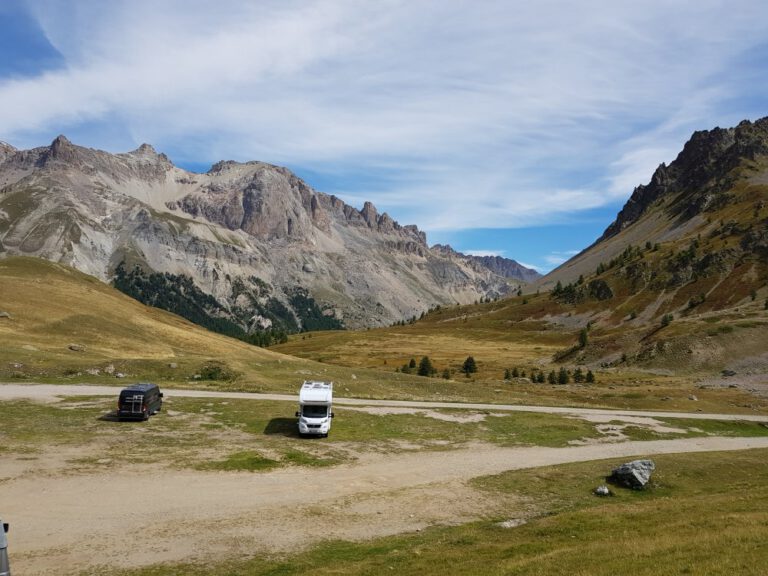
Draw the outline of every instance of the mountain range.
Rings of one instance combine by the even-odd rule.
[[[115,154],[79,146],[60,135],[48,146],[23,151],[0,142],[0,255],[30,255],[65,264],[110,283],[141,301],[176,312],[203,325],[233,335],[348,327],[356,328],[386,325],[410,318],[435,306],[499,298],[540,275],[508,259],[486,259],[463,255],[445,246],[428,247],[426,235],[414,225],[401,225],[367,201],[359,211],[334,196],[316,191],[287,169],[261,162],[218,161],[207,173],[193,173],[174,166],[166,156],[145,143],[131,153]]]

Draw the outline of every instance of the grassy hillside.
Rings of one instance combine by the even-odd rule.
[[[294,335],[286,345],[265,349],[207,331],[169,313],[140,304],[95,279],[72,269],[37,259],[15,258],[0,260],[0,311],[11,315],[0,319],[0,380],[71,382],[113,382],[154,380],[167,385],[294,393],[303,378],[335,380],[338,395],[361,397],[565,405],[741,412],[762,409],[766,402],[728,384],[712,386],[697,383],[690,370],[691,356],[702,359],[697,375],[711,375],[724,359],[760,357],[768,337],[768,314],[757,300],[742,304],[741,308],[677,318],[665,328],[628,321],[611,324],[610,315],[592,308],[592,302],[562,303],[548,294],[507,299],[489,303],[435,310],[413,324],[358,332],[322,332]],[[530,382],[531,371],[548,373],[566,367],[572,372],[581,366],[594,370],[598,383],[543,384]],[[402,366],[428,355],[437,371],[432,378],[403,373]],[[478,371],[467,377],[460,369],[469,355],[476,359]],[[579,333],[592,320],[587,346],[578,348]],[[643,361],[631,346],[649,347],[653,356]],[[515,367],[527,377],[505,379],[505,372]],[[634,354],[622,360],[622,349]]]
[[[68,267],[33,258],[0,259],[0,314],[0,346],[0,380],[28,381],[120,383],[139,380],[152,380],[165,384],[235,390],[294,393],[303,379],[334,380],[338,395],[379,398],[508,401],[510,396],[500,398],[490,385],[471,387],[462,382],[447,382],[410,375],[370,370],[354,365],[350,367],[292,357],[211,332],[170,313],[141,304],[98,280]],[[328,332],[326,336],[332,338],[344,332]]]
[[[675,318],[665,327],[639,320],[611,322],[611,308],[604,310],[591,301],[574,304],[562,303],[548,293],[468,306],[445,308],[430,313],[413,324],[361,332],[315,333],[295,336],[273,349],[300,357],[339,365],[372,368],[388,374],[400,370],[413,358],[418,364],[423,356],[428,356],[438,372],[431,380],[439,388],[443,371],[448,369],[451,379],[475,390],[491,386],[499,397],[522,402],[685,410],[750,410],[768,407],[768,402],[736,387],[746,375],[768,383],[765,352],[768,339],[768,313],[760,302],[743,302],[739,308]],[[531,373],[558,373],[562,367],[571,372],[568,385],[530,382]],[[596,384],[574,383],[571,376],[578,369],[594,371]],[[479,370],[468,377],[461,371],[464,360],[472,355]],[[720,370],[731,365],[738,367],[737,377],[721,379]],[[590,322],[586,346],[579,346],[580,334]],[[504,378],[516,367],[520,378]]]

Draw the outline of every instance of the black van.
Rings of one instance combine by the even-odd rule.
[[[118,403],[118,410],[117,414],[119,419],[129,419],[127,418],[148,420],[149,416],[161,410],[163,395],[156,384],[148,383],[138,383],[123,389],[120,393]]]

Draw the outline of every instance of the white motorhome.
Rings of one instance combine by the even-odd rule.
[[[295,412],[298,419],[299,435],[319,435],[327,437],[331,424],[331,420],[334,416],[332,409],[332,400],[333,382],[305,381],[302,385],[299,394],[299,411]]]

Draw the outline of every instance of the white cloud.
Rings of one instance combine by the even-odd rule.
[[[541,273],[544,268],[540,266],[522,262],[518,261],[518,263],[526,268],[532,269],[540,273]]]
[[[569,250],[565,251],[555,251],[548,254],[544,256],[544,260],[547,264],[553,268],[565,262],[580,252],[579,250]]]
[[[105,137],[125,151],[146,140],[177,160],[212,162],[222,158],[257,159],[328,172],[361,166],[382,179],[377,187],[351,182],[330,190],[346,198],[369,199],[402,221],[418,222],[425,230],[526,226],[626,198],[634,186],[648,181],[656,164],[671,160],[691,131],[756,113],[736,99],[748,91],[758,99],[767,91],[762,79],[744,86],[733,80],[745,54],[763,42],[768,4],[756,1],[645,2],[641,4],[549,1],[535,3],[487,0],[470,4],[457,0],[407,2],[403,0],[363,3],[350,0],[245,2],[224,0],[214,3],[162,0],[121,2],[38,0],[29,4],[52,44],[62,53],[67,67],[31,78],[0,81],[0,137],[22,147],[40,145],[60,132],[91,133],[86,145],[102,146]],[[113,126],[124,126],[124,135],[115,138]]]
[[[493,257],[498,256],[503,257],[506,251],[502,250],[466,250],[462,252],[469,255],[482,257],[487,256]]]

